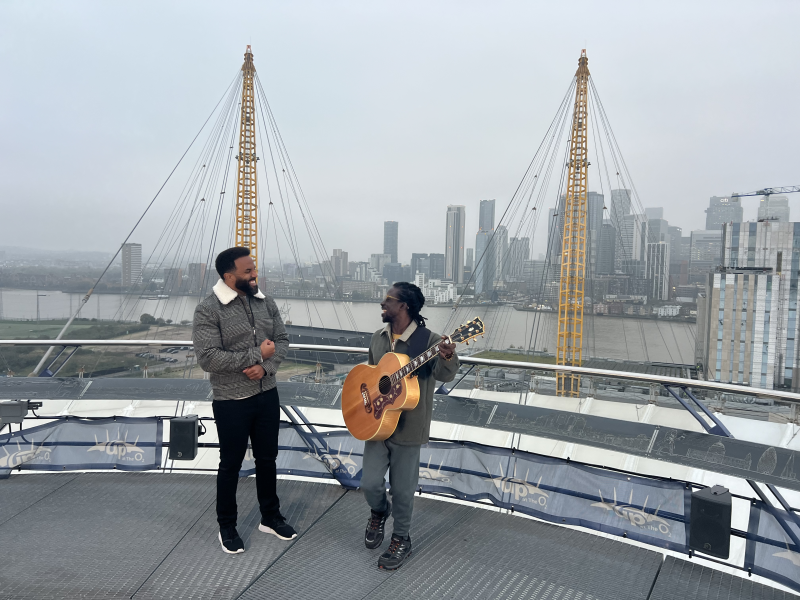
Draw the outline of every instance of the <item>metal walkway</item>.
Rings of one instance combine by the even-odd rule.
[[[415,551],[407,564],[394,573],[376,569],[379,552],[366,550],[361,539],[368,511],[361,494],[327,484],[280,480],[278,487],[284,515],[298,529],[299,537],[289,544],[259,531],[254,478],[239,481],[239,530],[248,551],[241,555],[224,555],[218,545],[214,506],[214,476],[123,473],[16,475],[0,483],[0,599],[222,598],[373,599],[395,596],[419,598],[669,600],[675,598],[782,599],[796,596],[671,557],[664,562],[660,553],[570,529],[477,508],[418,497],[412,534]]]

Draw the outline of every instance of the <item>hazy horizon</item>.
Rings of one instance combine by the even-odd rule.
[[[644,206],[664,208],[664,218],[688,231],[704,228],[709,197],[797,183],[795,135],[800,118],[789,106],[800,90],[793,51],[800,5],[787,1],[648,4],[576,2],[567,6],[465,2],[385,4],[313,1],[302,3],[139,3],[135,4],[6,2],[0,5],[0,72],[6,88],[0,100],[1,245],[115,252],[241,66],[245,45],[252,44],[257,69],[327,250],[342,248],[356,261],[383,250],[383,220],[398,220],[400,260],[407,264],[412,252],[443,252],[446,205],[466,205],[466,247],[474,247],[479,200],[496,198],[498,217],[509,201],[573,77],[582,47],[587,49],[589,66]],[[178,195],[164,195],[132,239],[151,250]],[[532,257],[543,251],[547,233],[542,220],[532,243]],[[744,199],[745,220],[756,216],[757,198]]]

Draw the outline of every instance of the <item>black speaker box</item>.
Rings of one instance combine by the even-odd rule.
[[[692,495],[691,506],[689,548],[714,557],[725,559],[729,558],[731,527],[732,500],[729,490],[720,485],[695,491]]]
[[[169,459],[174,460],[192,460],[196,458],[198,449],[198,440],[199,428],[197,415],[189,415],[170,419],[170,428]]]

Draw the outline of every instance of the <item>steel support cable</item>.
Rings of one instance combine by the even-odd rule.
[[[545,267],[540,278],[539,295],[539,305],[542,306],[542,297],[545,286],[545,282],[548,278],[547,276],[552,255],[552,247],[555,241],[555,236],[551,238],[548,234],[548,245],[545,256]],[[536,310],[534,317],[534,324],[533,322],[527,347],[535,351],[539,336],[539,332],[543,318],[541,310]],[[556,212],[553,217],[554,223],[558,222],[558,215]],[[544,331],[542,336],[549,339],[548,332]],[[548,220],[548,228],[551,227]],[[545,325],[546,330],[549,327]]]
[[[256,93],[259,99],[259,107],[262,117],[261,121],[265,131],[261,139],[266,139],[277,187],[278,193],[286,222],[286,227],[284,231],[287,236],[289,246],[300,274],[301,288],[301,299],[304,299],[309,326],[314,326],[308,298],[303,298],[302,291],[305,286],[305,279],[296,236],[290,205],[287,210],[287,203],[288,190],[285,195],[281,184],[281,179],[278,173],[278,168],[275,162],[275,154],[278,153],[278,160],[281,164],[281,172],[284,172],[282,160],[276,141],[276,148],[273,152],[272,139],[268,132],[272,130],[274,138],[275,132],[272,122],[265,114],[263,106],[269,105],[257,74],[254,78]]]
[[[625,328],[625,319],[621,317],[621,322],[622,326],[624,341],[625,339],[625,344],[627,359],[630,360],[630,356],[629,347],[627,339],[627,334]]]
[[[649,361],[649,353],[647,347],[647,343],[646,336],[644,332],[644,326],[641,320],[637,320],[640,336],[646,359]],[[597,120],[597,109],[595,104],[601,102],[597,96],[596,88],[592,84],[591,88],[594,93],[589,95],[590,105],[590,109],[595,116],[595,120]],[[656,322],[656,328],[663,342],[671,361],[674,363],[674,360],[658,324]],[[615,153],[611,143],[611,139],[608,135],[608,131],[611,131],[610,124],[606,130],[604,126],[609,143],[609,147],[613,157]],[[624,243],[621,243],[623,250],[627,250]],[[605,169],[608,179],[607,165]],[[618,232],[621,242],[621,232]],[[632,256],[628,259],[633,260]],[[604,152],[602,157],[605,157]],[[635,230],[633,235],[636,235]],[[651,235],[648,230],[648,235]],[[602,142],[600,144],[602,149]],[[598,140],[600,139],[598,135]],[[602,186],[602,177],[601,184]]]
[[[512,201],[519,191],[523,187],[539,157],[542,149],[551,136],[551,132],[558,121],[564,106],[568,101],[571,91],[575,84],[574,77],[567,91],[559,106],[557,112],[550,124],[546,133],[539,145],[512,197]],[[469,279],[464,286],[465,291],[469,285],[474,280],[480,264],[483,259],[483,255],[480,257],[475,257],[476,261]],[[445,325],[445,330],[450,327],[457,311],[452,311]],[[460,304],[461,297],[463,296],[463,291],[456,301],[456,307]],[[498,224],[502,223],[503,218],[502,215]]]
[[[537,225],[538,214],[534,208],[529,211],[530,215],[529,222],[526,217],[523,222],[528,221],[527,227],[523,232],[529,240],[533,240]],[[525,328],[523,334],[523,340],[528,341],[528,334],[530,315],[526,313],[525,318]],[[524,270],[524,262],[523,260],[521,277],[520,278],[527,289],[531,288],[526,280]],[[506,323],[506,328],[510,325],[511,317],[516,311],[511,307]]]
[[[603,114],[596,111],[602,110],[602,105],[592,79],[590,78],[590,88],[593,93],[589,96],[595,98],[596,102],[591,104],[596,119],[603,127],[604,132],[609,145],[609,151],[615,166],[618,178],[620,175],[620,163],[616,160],[619,153],[618,145],[615,149],[612,139],[613,132],[611,131],[610,126]],[[618,227],[617,236],[621,248],[628,256],[626,260],[624,256],[623,257],[627,266],[630,267],[630,262],[635,260],[632,255],[632,248],[628,249],[622,237],[622,233]],[[644,334],[643,324],[639,321],[639,331],[646,360],[649,360],[649,353],[647,349],[646,337]],[[635,236],[640,221],[637,217],[633,234]],[[602,150],[601,144],[601,152],[604,158],[604,164],[607,164],[605,160],[605,154]],[[627,268],[628,276],[631,277],[630,268]],[[638,210],[643,210],[640,205]],[[606,172],[608,179],[607,167]],[[596,109],[596,105],[600,107]]]
[[[306,199],[289,154],[279,130],[275,119],[259,78],[258,85],[260,89],[269,115],[270,115],[273,126],[276,142],[282,150],[285,157],[285,163],[289,170],[291,176],[290,181],[295,198],[300,206],[300,199],[305,207],[313,229],[308,230],[312,240],[315,233],[321,249],[332,275],[333,275],[332,268],[328,254],[310,208]],[[356,323],[351,311],[347,305],[343,303],[343,308],[351,323],[353,329],[356,329]],[[301,209],[301,214],[305,215]]]
[[[531,215],[530,224],[527,232],[531,240],[535,240],[535,233],[538,226],[539,219],[542,212],[542,207],[550,179],[557,150],[557,146],[553,152],[550,152],[555,136],[552,137],[547,151],[550,161],[542,161],[542,166],[545,170],[544,173],[545,177],[543,178],[544,184],[539,188],[537,197],[534,203],[533,209],[529,212]],[[526,314],[526,322],[524,338],[528,338],[529,322],[530,318]],[[530,191],[529,200],[536,189],[532,186]],[[539,315],[537,311],[534,316],[534,323]],[[531,339],[528,339],[528,347],[530,348]],[[541,171],[534,177],[538,177],[542,174]],[[529,282],[529,291],[533,282]],[[526,210],[530,203],[526,203]],[[522,225],[523,220],[519,225]],[[548,233],[549,235],[549,226]]]
[[[317,247],[315,245],[312,238],[312,249],[319,264],[325,286],[326,291],[330,300],[335,300],[335,294],[331,293],[328,277],[325,272],[325,266],[328,266],[330,277],[335,278],[330,260],[326,258],[320,259]],[[308,222],[302,208],[300,208],[300,212],[307,231],[311,237],[312,236]],[[341,321],[333,303],[334,313],[339,329],[342,329]],[[314,304],[315,311],[324,327],[325,325],[319,312],[318,306]],[[285,169],[284,171],[284,177],[287,177]],[[297,201],[297,197],[295,193],[295,198]],[[290,178],[288,182],[292,182]]]
[[[223,109],[218,116],[211,133],[207,139],[201,152],[198,157],[192,170],[193,174],[201,160],[206,157],[215,137],[214,133],[219,127],[224,120],[232,100],[236,96],[237,92],[235,86],[226,99]],[[161,234],[145,264],[151,263],[154,255],[158,250],[163,239],[169,237],[169,232],[179,206],[179,201],[173,208],[171,213],[166,222]],[[182,197],[188,184],[188,180],[179,197]],[[234,84],[238,77],[234,79]]]
[[[221,124],[225,120],[225,116],[232,102],[232,98],[236,97],[236,88],[233,88],[232,93],[228,95],[223,108],[204,146],[203,151],[196,161],[193,171],[202,172],[204,168],[196,169],[197,166],[203,158],[208,159],[209,154],[213,149],[213,142]],[[154,255],[161,249],[163,254],[163,248],[160,243],[165,239],[170,239],[172,230],[177,219],[176,215],[180,204],[180,200],[175,206],[166,224],[162,230],[161,234],[153,250],[144,265],[151,264]],[[151,269],[150,280],[143,279],[143,284],[146,280],[145,289],[151,283],[158,269],[163,263],[165,257],[159,259],[159,264],[156,270]],[[130,310],[132,312],[136,306],[135,302]],[[207,159],[205,164],[209,164]],[[186,186],[184,186],[184,191],[186,190]]]
[[[195,186],[195,182],[191,181],[197,179],[197,175],[201,174],[208,169],[201,168],[190,177],[191,184],[187,183],[183,190],[188,194],[179,201],[174,208],[167,225],[162,231],[159,241],[151,255],[145,262],[145,266],[152,263],[152,256],[159,250],[161,239],[165,238],[170,239],[171,226],[174,224],[173,220],[177,221],[176,215],[182,200],[188,199],[188,195]],[[136,308],[138,301],[138,296],[139,292],[133,289],[125,297],[118,309],[116,314],[126,317],[126,312],[130,313]],[[145,288],[149,287],[149,282],[145,270],[145,275],[142,279]],[[158,260],[163,263],[164,257]],[[202,155],[197,160],[204,158]],[[153,272],[150,278],[152,281]],[[190,188],[187,192],[187,186]]]
[[[540,208],[546,192],[558,147],[563,136],[563,132],[569,111],[569,101],[575,85],[574,79],[562,100],[561,104],[537,150],[504,213],[498,223],[498,228],[507,218],[510,210],[514,216],[522,199],[528,196],[529,187],[531,195],[539,185],[538,208]],[[497,234],[497,228],[495,228],[485,251],[477,260],[470,278],[465,289],[478,273],[480,264],[486,260],[488,250],[496,247],[495,238]],[[494,330],[491,326],[496,317],[489,314],[487,308],[487,329]],[[502,314],[498,314],[499,327],[498,334],[502,328],[503,319]],[[511,312],[507,310],[505,314],[505,320],[509,320]],[[452,312],[447,327],[451,324],[454,314]],[[486,269],[493,269],[497,266],[487,265]],[[540,177],[545,168],[545,178]]]
[[[571,140],[568,134],[562,161],[556,196],[556,207],[554,211],[554,234],[551,239],[548,228],[548,248],[545,267],[542,277],[543,281],[550,279],[553,257],[557,247],[561,245],[560,241],[563,237],[563,228],[559,227],[561,214],[565,208],[560,206],[560,201],[568,170],[568,158]],[[549,182],[555,167],[555,158],[560,145],[554,149],[547,173],[546,180],[549,187]],[[568,104],[561,125],[560,140],[564,137],[567,123],[571,122]],[[536,315],[538,322],[536,326],[535,333],[532,331],[533,342],[528,346],[535,348],[538,341],[539,325],[542,319],[541,312]],[[553,323],[552,319],[548,319],[543,334],[547,339],[551,339]],[[573,89],[578,84],[576,77]],[[544,290],[544,284],[541,289]]]
[[[601,195],[604,203],[601,224],[601,228],[598,234],[600,237],[596,242],[599,251],[599,245],[602,241],[602,226],[605,222],[605,212],[606,208],[605,201],[605,187],[603,184],[603,170],[605,170],[610,192],[610,181],[601,138],[599,131],[593,96],[587,93],[587,104],[589,112],[594,115],[594,119],[589,119],[589,124],[593,132],[593,136],[596,141],[594,146],[595,156],[597,166],[598,180],[600,184]],[[595,344],[596,340],[594,301],[595,291],[594,280],[597,274],[595,267],[595,271],[590,278],[592,306],[592,315],[591,319],[593,351],[593,355],[596,356],[596,348]],[[601,163],[604,168],[601,170]]]
[[[521,239],[520,233],[526,233],[529,243],[535,231],[536,215],[536,206],[529,210],[541,169],[528,181],[526,189],[521,191],[521,196],[524,200],[524,208],[521,201],[515,206],[509,218],[510,223],[515,222],[517,211],[522,213],[517,223],[516,229],[511,239]],[[512,316],[516,311],[512,308],[506,308],[500,317],[497,329],[500,340],[505,340]],[[513,246],[510,242],[501,260],[502,267],[500,277],[503,281],[510,275],[506,266],[511,255]],[[527,328],[528,320],[526,315],[526,333],[523,338],[527,338]],[[529,260],[528,256],[523,260]]]
[[[677,337],[674,330],[673,324],[671,321],[667,323],[669,325],[670,331],[674,340],[677,352],[680,352],[680,346],[678,342]],[[680,361],[683,362],[683,356],[679,354]]]
[[[644,209],[637,190],[629,171],[624,157],[621,152],[614,133],[609,121],[601,99],[594,83],[590,77],[590,85],[596,97],[600,113],[606,123],[608,123],[608,129],[615,148],[616,148],[627,179],[630,184],[639,208],[643,214]]]
[[[93,285],[82,300],[77,310],[67,322],[59,333],[55,339],[60,340],[86,303],[96,287],[110,268],[125,245],[136,230],[141,222],[147,214],[187,154],[228,92],[227,88],[226,90],[184,152],[143,212],[110,260]],[[32,372],[38,374],[45,362],[52,352],[54,347],[50,346]]]
[[[215,132],[216,142],[208,147],[208,153],[204,156],[206,165],[211,165],[213,175],[209,182],[208,192],[217,186],[220,171],[227,162],[223,159],[224,153],[224,143],[227,136],[226,131],[236,131],[232,126],[232,111],[226,120],[228,126]],[[172,268],[176,268],[176,262],[179,266],[184,263],[185,245],[179,234],[178,224],[180,221],[176,219],[166,238],[170,241],[161,247],[161,257],[159,263],[151,272],[151,278],[157,277],[164,267],[164,264],[172,254]],[[180,300],[174,302],[170,314],[166,313],[171,304],[168,299],[163,302],[159,301],[157,306],[161,310],[156,316],[165,320],[172,320],[170,316],[178,316],[174,314],[186,301],[185,296]],[[190,220],[197,203],[193,202],[184,204],[184,213],[187,206],[191,206],[190,215]],[[152,335],[157,336],[160,327],[158,323]],[[164,290],[173,296],[173,290]],[[185,229],[191,222],[186,221]],[[195,221],[195,232],[198,221]],[[231,103],[232,108],[236,103]],[[172,248],[176,248],[175,253]]]
[[[215,251],[217,243],[225,198],[225,193],[227,190],[231,169],[223,169],[223,179],[220,191],[217,195],[217,205],[214,224],[211,230],[211,234],[207,253],[206,264],[208,265],[207,269],[210,269],[212,265],[212,257]],[[228,163],[231,164],[236,133],[235,126],[231,131],[231,136],[228,151]]]
[[[225,107],[221,112],[215,124],[215,128],[206,142],[206,146],[203,153],[198,158],[198,163],[204,158],[207,165],[210,157],[214,151],[214,142],[217,137],[217,133],[227,120],[227,116],[238,95],[238,89],[234,88],[228,98]],[[165,238],[169,238],[171,231],[169,227],[174,225],[176,220],[175,213],[179,207],[176,205],[157,243],[151,256],[147,261],[150,262],[154,253],[160,248],[160,242]]]

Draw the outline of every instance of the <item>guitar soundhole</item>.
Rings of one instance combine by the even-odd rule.
[[[383,376],[379,381],[379,385],[378,385],[381,395],[384,395],[388,394],[392,386],[390,378],[387,376]]]

